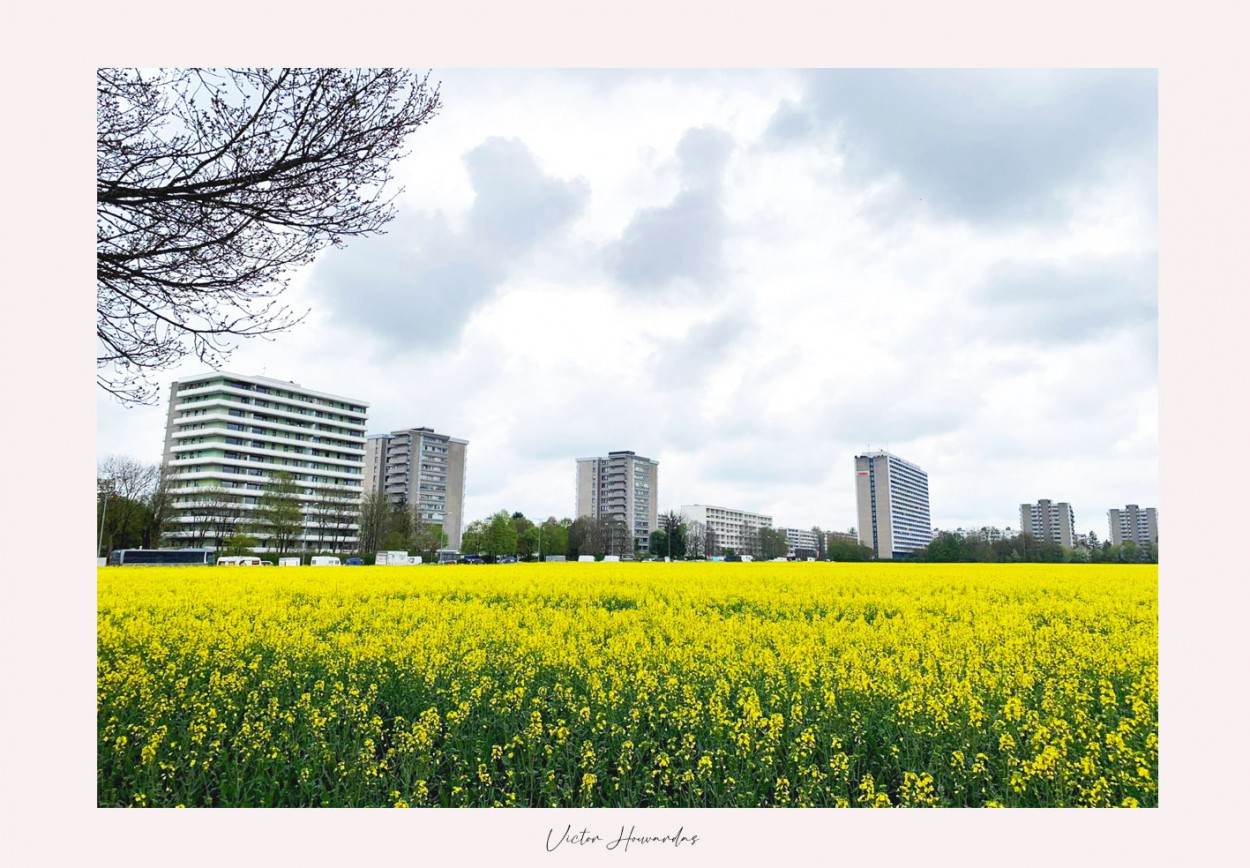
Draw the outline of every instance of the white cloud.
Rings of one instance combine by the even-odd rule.
[[[923,81],[859,74],[853,100],[838,77],[781,71],[604,72],[482,71],[444,73],[443,114],[411,140],[412,155],[398,172],[408,188],[390,233],[326,254],[291,290],[292,305],[314,307],[306,323],[273,341],[244,343],[228,366],[368,400],[373,431],[420,425],[469,440],[468,519],[506,508],[535,516],[572,514],[575,458],[626,448],[660,460],[660,507],[712,503],[772,513],[779,524],[844,528],[854,523],[852,456],[862,448],[886,446],[928,470],[937,525],[1015,525],[1019,503],[1045,497],[1073,502],[1080,529],[1105,533],[1106,508],[1157,502],[1157,305],[1153,79],[1095,72],[980,74],[970,92],[935,72]],[[125,411],[100,401],[99,452],[158,460],[165,408]],[[883,88],[901,96],[895,110],[921,105],[935,131],[863,100]]]

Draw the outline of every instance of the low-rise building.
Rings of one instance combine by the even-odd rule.
[[[789,557],[816,557],[822,547],[816,531],[792,528],[783,528],[786,538]]]
[[[737,553],[752,553],[759,547],[758,532],[761,528],[772,528],[772,516],[721,507],[695,504],[680,507],[680,513],[687,523],[698,522],[714,533],[716,551],[707,554],[716,554],[732,548]]]

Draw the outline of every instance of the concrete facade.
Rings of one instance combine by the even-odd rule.
[[[714,531],[717,553],[722,552],[730,547],[740,554],[751,549],[750,540],[751,531],[772,527],[772,517],[765,515],[715,506],[697,504],[681,506],[680,513],[688,523],[695,521]]]
[[[614,451],[603,457],[577,459],[576,500],[576,517],[613,518],[626,522],[636,551],[643,552],[649,551],[651,533],[658,528],[658,461],[640,456],[631,451]]]
[[[1070,504],[1065,502],[1054,503],[1047,499],[1043,499],[1034,504],[1020,504],[1020,523],[1021,533],[1027,533],[1040,540],[1056,542],[1070,549],[1075,543],[1074,512]]]
[[[466,464],[468,441],[437,433],[426,427],[396,430],[388,434],[370,436],[367,441],[364,474],[369,489],[385,496],[392,507],[405,507],[413,510],[415,518],[423,522],[441,525],[448,538],[448,548],[459,550],[463,529]]]
[[[858,531],[860,544],[873,549],[878,559],[890,559],[906,555],[930,542],[931,536],[929,494],[927,474],[916,465],[885,451],[875,451],[855,456]]]
[[[786,535],[788,555],[793,558],[798,550],[803,550],[818,553],[820,546],[817,534],[813,531],[793,528],[784,528],[784,532]]]
[[[1122,509],[1111,509],[1108,513],[1110,536],[1112,544],[1117,546],[1126,541],[1131,541],[1140,546],[1147,543],[1158,544],[1157,508],[1142,508],[1135,504],[1128,504]]]
[[[259,500],[279,472],[291,474],[304,517],[295,545],[300,548],[323,547],[350,550],[356,545],[358,526],[356,522],[362,492],[367,402],[304,388],[292,381],[222,372],[211,372],[174,381],[170,388],[163,462],[171,476],[170,541],[175,545],[194,543],[215,547],[232,534],[244,533],[256,538],[261,549],[269,548],[265,529],[255,520]]]

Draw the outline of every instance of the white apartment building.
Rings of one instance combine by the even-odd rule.
[[[1109,529],[1112,544],[1117,546],[1126,541],[1131,541],[1140,546],[1149,543],[1158,544],[1157,508],[1141,508],[1135,504],[1128,504],[1122,509],[1112,509],[1108,511]]]
[[[818,536],[815,531],[791,528],[785,528],[784,532],[786,536],[789,557],[795,557],[798,551],[803,551],[814,557],[820,550]]]
[[[758,544],[758,531],[762,528],[771,528],[773,519],[769,516],[715,506],[697,504],[681,506],[680,513],[688,523],[697,521],[713,531],[715,539],[716,554],[731,548],[737,553],[749,552],[755,549]]]
[[[931,523],[927,474],[916,465],[885,451],[875,451],[855,456],[859,544],[872,548],[878,559],[890,559],[906,555],[931,541]]]
[[[649,551],[651,533],[658,528],[658,461],[640,456],[631,451],[615,451],[602,458],[598,457],[577,459],[576,502],[576,517],[613,518],[626,522],[636,552]]]
[[[437,433],[427,427],[400,430],[367,438],[364,468],[366,490],[385,495],[391,506],[411,508],[416,518],[423,522],[441,525],[448,538],[448,547],[458,550],[462,540],[465,490],[466,457],[468,441]]]
[[[278,472],[288,473],[296,484],[303,520],[294,542],[297,548],[352,550],[357,544],[359,506],[362,492],[367,401],[307,389],[292,381],[222,372],[210,372],[171,383],[163,461],[171,476],[172,516],[169,525],[173,544],[218,547],[228,537],[240,532],[256,538],[261,548],[269,548],[266,532],[254,519],[259,499]]]
[[[1057,542],[1066,547],[1071,548],[1075,545],[1074,512],[1070,504],[1065,502],[1053,503],[1049,500],[1043,499],[1034,504],[1020,504],[1021,533],[1027,533],[1039,540]]]

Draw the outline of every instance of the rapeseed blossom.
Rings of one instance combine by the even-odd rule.
[[[1153,806],[1158,804],[1157,568],[1153,566],[790,564],[590,564],[253,570],[242,568],[103,568],[98,573],[98,802],[117,806],[866,806]]]

